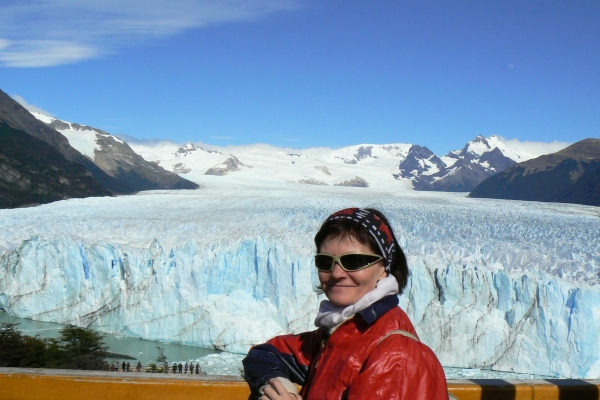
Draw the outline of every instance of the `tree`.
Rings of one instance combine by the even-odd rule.
[[[104,342],[104,335],[94,331],[70,325],[62,329],[59,341],[59,348],[63,353],[64,357],[61,368],[80,369],[107,369],[107,364],[104,355],[108,348]]]
[[[22,359],[23,359],[26,352],[22,334],[16,327],[19,324],[7,323],[2,323],[0,326],[0,367],[19,367]]]
[[[27,336],[27,335],[23,337],[24,353],[19,366],[23,367],[32,368],[42,368],[46,366],[47,349],[47,345],[45,341],[40,338],[39,335],[33,336]]]
[[[166,373],[168,373],[168,359],[164,352],[165,349],[161,347],[157,346],[155,347],[157,348],[159,355],[155,358],[156,362],[161,363],[163,366],[165,374]]]

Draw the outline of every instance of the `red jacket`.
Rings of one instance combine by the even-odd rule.
[[[448,395],[445,374],[436,356],[430,348],[418,341],[401,335],[392,335],[382,340],[392,330],[405,330],[416,336],[415,329],[404,311],[398,307],[398,297],[387,296],[339,326],[331,336],[324,328],[296,335],[286,335],[275,337],[265,344],[253,347],[244,361],[245,375],[254,395],[258,398],[258,389],[272,377],[284,377],[303,386],[301,393],[304,400],[328,400],[343,399],[448,400]]]

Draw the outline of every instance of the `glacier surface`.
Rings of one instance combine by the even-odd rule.
[[[400,298],[402,307],[408,312],[422,340],[435,350],[444,366],[489,369],[571,378],[600,378],[600,210],[585,206],[466,198],[464,194],[427,192],[386,193],[358,188],[307,188],[285,183],[219,182],[218,177],[206,177],[201,190],[144,192],[137,195],[112,198],[73,199],[27,209],[0,210],[0,308],[18,317],[91,327],[102,331],[160,341],[169,341],[241,353],[276,334],[314,329],[313,322],[321,296],[312,291],[317,279],[312,261],[313,237],[324,218],[337,209],[352,206],[380,208],[389,218],[412,269],[408,288]]]

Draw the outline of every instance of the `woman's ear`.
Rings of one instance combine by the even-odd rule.
[[[389,275],[384,266],[381,266],[381,269],[380,274],[377,281],[378,282],[382,279],[386,278]]]

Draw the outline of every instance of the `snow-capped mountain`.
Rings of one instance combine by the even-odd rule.
[[[197,146],[191,143],[184,146],[166,141],[147,144],[143,141],[130,141],[131,148],[146,159],[162,166],[166,169],[183,175],[190,180],[201,184],[211,179],[206,176],[216,176],[220,179],[251,181],[265,181],[288,182],[307,185],[326,186],[349,186],[380,189],[386,189],[391,186],[403,190],[412,188],[409,180],[397,180],[392,176],[400,160],[404,159],[411,145],[407,144],[377,145],[365,144],[346,147],[341,149],[317,148],[298,150],[288,149],[262,144],[221,148],[207,145]]]
[[[191,143],[183,146],[167,141],[160,142],[130,141],[130,146],[139,154],[173,172],[183,174],[192,181],[202,183],[207,175],[227,176],[231,179],[265,180],[324,186],[350,186],[380,189],[390,188],[443,191],[469,191],[486,178],[507,168],[514,163],[527,159],[527,155],[521,154],[508,146],[496,136],[486,138],[479,136],[466,144],[463,149],[450,152],[444,157],[439,157],[426,147],[401,143],[385,145],[365,144],[345,147],[340,149],[316,148],[300,150],[285,149],[262,144],[221,148],[207,145],[197,146]]]
[[[134,152],[126,142],[102,130],[88,126],[65,121],[36,112],[30,111],[33,116],[59,132],[67,138],[70,145],[80,152],[110,176],[116,178],[132,191],[159,189],[193,189],[198,188],[197,184],[190,182],[174,173],[166,170],[159,166],[146,160]]]
[[[407,157],[399,164],[399,173],[394,175],[400,179],[411,179],[416,190],[447,191],[465,192],[470,191],[482,181],[516,163],[527,159],[527,155],[519,153],[505,144],[496,135],[486,138],[480,135],[465,145],[463,149],[449,152],[445,157],[439,157],[425,147],[417,146],[412,146]]]

